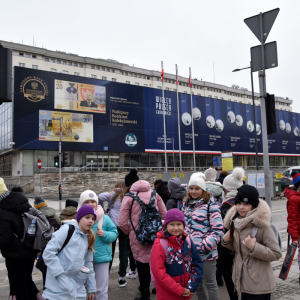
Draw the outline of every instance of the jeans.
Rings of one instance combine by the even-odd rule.
[[[128,247],[128,239],[129,241],[128,235],[126,235],[120,228],[116,228],[118,229],[119,236],[118,234],[119,244],[119,271],[118,273],[120,277],[124,277],[126,274],[126,272],[128,264],[128,258],[129,254]],[[112,244],[112,260],[109,265],[109,270],[111,269],[114,257],[116,244],[116,242],[115,240]]]
[[[197,298],[203,300],[218,300],[219,295],[218,290],[218,288],[216,280],[216,260],[211,260],[213,261],[203,261],[203,277],[199,286],[196,292]],[[207,294],[205,290],[204,285],[206,286],[207,292]]]
[[[36,299],[36,295],[40,293],[32,279],[32,272],[36,256],[35,254],[28,259],[24,259],[6,258],[5,262],[6,264],[10,286],[10,295],[15,295],[17,300],[29,300]]]
[[[136,261],[136,263],[138,274],[141,290],[142,297],[149,296],[150,294],[150,284],[151,280],[150,269],[150,264],[148,263],[142,263],[138,261]]]

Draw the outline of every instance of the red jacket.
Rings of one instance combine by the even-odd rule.
[[[285,194],[288,200],[287,202],[287,206],[288,218],[287,216],[288,224],[288,231],[291,236],[293,242],[294,241],[298,241],[298,239],[300,235],[300,193],[296,191],[294,187],[290,188],[285,189]]]
[[[179,300],[183,299],[187,300],[192,298],[190,297],[182,297],[185,288],[190,289],[191,292],[194,293],[201,281],[203,270],[202,261],[199,252],[191,239],[191,248],[185,238],[188,234],[185,234],[180,246],[175,236],[170,236],[166,237],[162,231],[157,233],[157,238],[154,243],[151,254],[151,270],[156,281],[155,285],[156,289],[157,300]],[[160,238],[164,239],[168,239],[168,245],[167,254],[165,254],[160,242]]]

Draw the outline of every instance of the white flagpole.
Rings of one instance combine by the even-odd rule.
[[[194,123],[193,110],[192,93],[192,83],[191,72],[191,68],[189,68],[189,79],[191,99],[191,108],[192,124],[192,132],[193,148],[193,152],[194,168],[194,172],[196,172],[196,165],[195,152],[195,148],[194,131]]]
[[[180,114],[179,105],[178,84],[178,67],[176,63],[175,67],[176,71],[176,78],[177,94],[177,102],[178,118],[178,133],[179,147],[179,151],[180,167],[180,171],[182,171],[182,167],[181,152],[181,141],[180,124]]]
[[[167,155],[166,138],[167,138],[166,133],[166,126],[165,119],[166,109],[166,105],[164,95],[164,74],[163,61],[161,61],[162,76],[161,81],[162,79],[162,97],[163,111],[163,115],[164,133],[164,142],[165,160],[165,171],[167,174]]]

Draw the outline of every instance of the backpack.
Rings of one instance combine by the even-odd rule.
[[[35,220],[36,227],[36,231],[34,240],[33,249],[40,250],[44,248],[49,240],[50,240],[53,232],[54,232],[54,228],[50,225],[47,219],[44,214],[35,208],[31,207],[28,212],[23,213],[22,215],[22,219],[24,226],[23,238],[18,237],[14,232],[15,236],[22,241],[23,243],[25,238],[28,228],[31,224],[33,219]]]
[[[44,274],[46,274],[47,270],[47,267],[45,263],[43,258],[43,254],[44,250],[46,247],[44,247],[44,248],[40,254],[38,261],[37,259],[36,268],[38,269]],[[69,227],[67,237],[61,248],[58,252],[57,254],[61,252],[63,250],[70,240],[75,230],[75,226],[73,225],[69,225]]]
[[[125,195],[134,198],[131,205],[130,216],[130,221],[133,229],[136,235],[138,242],[142,245],[152,245],[157,236],[157,232],[162,230],[162,223],[160,214],[154,204],[156,196],[156,191],[152,190],[150,201],[147,206],[138,196],[138,192],[136,195],[130,192]],[[131,215],[132,207],[135,200],[141,205],[141,209],[137,231],[134,227],[132,222]]]
[[[163,248],[165,255],[165,256],[167,255],[168,243],[168,239],[162,239],[161,237],[160,242],[162,248]],[[155,287],[156,280],[154,276],[153,275],[151,267],[151,258],[152,250],[151,248],[150,257],[150,268],[151,280],[153,283]],[[191,241],[189,235],[188,237],[187,235],[186,240],[188,243],[190,250],[191,248]]]
[[[60,225],[54,217],[49,217],[51,218],[47,218],[48,221],[51,226],[53,227],[54,231],[54,232],[58,230],[61,226]]]

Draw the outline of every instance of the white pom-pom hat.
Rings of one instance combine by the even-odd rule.
[[[229,175],[225,177],[223,182],[223,186],[227,191],[231,191],[236,190],[243,185],[243,178],[245,174],[245,173],[244,169],[240,167],[236,167],[235,169],[234,167],[232,174]]]
[[[206,189],[205,179],[205,175],[201,172],[196,172],[198,173],[193,173],[190,178],[188,186],[197,186],[201,188],[201,189],[205,191]]]

